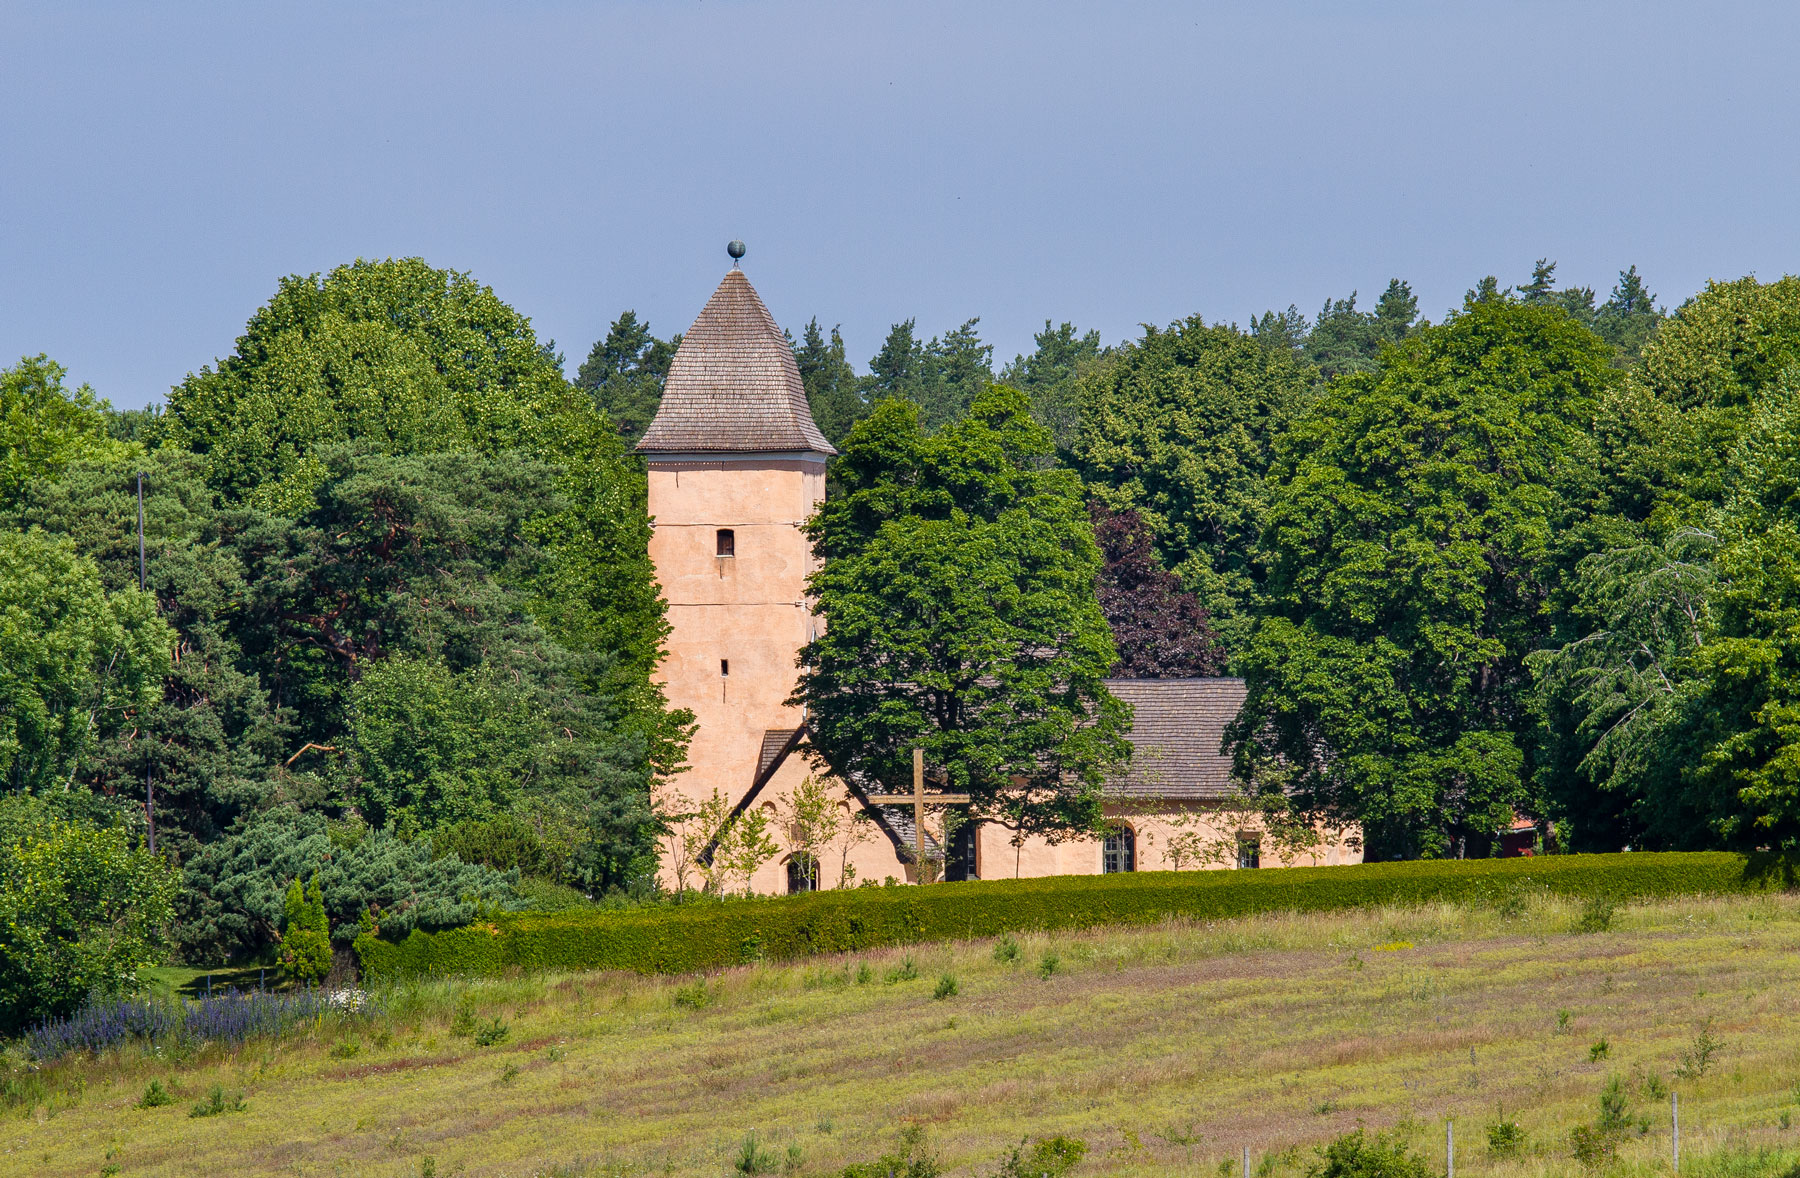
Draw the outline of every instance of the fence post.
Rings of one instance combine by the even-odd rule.
[[[1243,1147],[1242,1156],[1242,1172],[1243,1178],[1250,1178],[1250,1152],[1247,1145]]]
[[[1679,1113],[1679,1099],[1677,1093],[1671,1091],[1672,1139],[1672,1159],[1674,1168],[1678,1173],[1680,1164],[1680,1136]]]
[[[1455,1178],[1454,1163],[1454,1145],[1453,1120],[1446,1119],[1446,1144],[1447,1178]]]

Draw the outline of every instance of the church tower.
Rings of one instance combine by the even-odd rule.
[[[788,754],[804,718],[786,702],[797,681],[797,655],[816,625],[805,596],[805,579],[815,566],[802,525],[825,495],[825,460],[836,452],[815,425],[791,348],[741,269],[732,267],[680,343],[669,370],[659,411],[636,448],[647,459],[652,562],[669,607],[670,636],[661,672],[670,705],[691,709],[698,721],[685,772],[674,777],[673,786],[692,802],[704,801],[716,789],[736,805],[787,762],[785,775],[804,771]],[[773,877],[757,890],[779,890],[781,883]]]

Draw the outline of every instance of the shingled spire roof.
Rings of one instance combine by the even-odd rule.
[[[810,451],[828,455],[837,453],[814,423],[791,347],[741,269],[730,269],[680,344],[669,371],[658,413],[635,448],[642,453]]]

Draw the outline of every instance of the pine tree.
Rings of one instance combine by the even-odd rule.
[[[815,422],[834,445],[842,440],[850,430],[868,411],[853,367],[847,359],[844,343],[838,326],[832,327],[828,343],[815,316],[806,326],[798,346],[788,337]]]

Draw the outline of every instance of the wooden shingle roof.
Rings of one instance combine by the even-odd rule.
[[[1222,748],[1225,727],[1237,716],[1247,694],[1242,678],[1211,677],[1173,680],[1137,679],[1107,680],[1106,687],[1117,698],[1133,706],[1132,757],[1127,774],[1106,784],[1105,796],[1209,801],[1234,795],[1231,758]]]
[[[671,364],[659,410],[635,449],[641,453],[794,452],[836,453],[813,420],[790,345],[742,271],[732,269],[725,276],[683,339]]]

